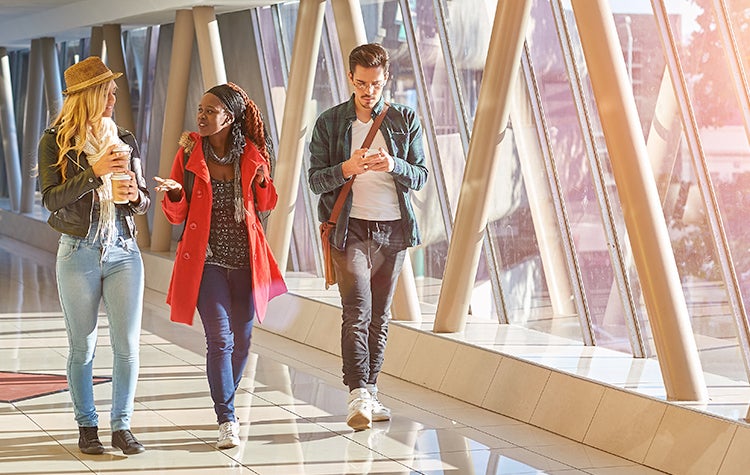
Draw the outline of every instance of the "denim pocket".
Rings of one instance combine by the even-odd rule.
[[[133,238],[129,238],[127,239],[120,237],[117,241],[116,245],[124,250],[129,253],[138,255],[140,254],[140,250],[137,244],[137,241]]]
[[[60,237],[57,253],[57,261],[66,261],[70,259],[79,247],[81,240],[64,235]]]
[[[378,244],[379,248],[388,250],[391,252],[395,253],[405,249],[408,247],[404,237],[403,226],[400,221],[394,221],[390,222],[377,222],[375,229],[372,230],[372,238],[374,242]]]

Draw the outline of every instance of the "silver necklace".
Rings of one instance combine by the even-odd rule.
[[[231,153],[226,154],[225,156],[219,157],[215,152],[209,141],[207,140],[203,141],[204,154],[208,160],[221,165],[226,165],[232,163],[231,157]]]

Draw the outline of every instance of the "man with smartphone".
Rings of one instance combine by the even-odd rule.
[[[342,306],[341,348],[343,363],[343,382],[350,389],[347,424],[355,430],[369,429],[372,422],[390,420],[390,411],[378,400],[377,379],[383,363],[392,298],[407,248],[420,244],[421,240],[409,194],[424,187],[428,176],[423,149],[421,124],[415,110],[399,104],[386,104],[383,94],[389,75],[388,53],[380,44],[372,43],[356,47],[349,56],[349,79],[355,91],[350,99],[323,112],[316,122],[309,148],[310,154],[309,182],[312,191],[320,196],[317,215],[322,223],[329,220],[342,188],[348,192],[330,237],[331,250]]]

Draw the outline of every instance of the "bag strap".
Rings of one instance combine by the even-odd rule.
[[[340,191],[329,218],[328,222],[334,225],[336,224],[338,217],[343,207],[344,202],[352,187],[356,175],[353,175],[343,186]],[[383,110],[375,119],[367,135],[360,148],[369,148],[389,108],[389,103],[384,103]]]

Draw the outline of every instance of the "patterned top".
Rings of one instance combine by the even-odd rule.
[[[249,268],[250,263],[247,228],[245,221],[238,223],[234,218],[234,186],[233,181],[220,181],[211,177],[211,182],[213,193],[213,198],[211,222],[207,254],[206,259],[206,264],[212,264],[231,269]]]

